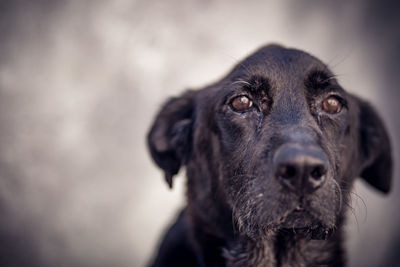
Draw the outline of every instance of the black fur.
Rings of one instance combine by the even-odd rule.
[[[302,51],[271,45],[262,48],[241,62],[223,79],[200,90],[186,92],[182,96],[169,100],[160,111],[148,136],[148,141],[153,160],[164,170],[168,184],[172,187],[172,179],[182,166],[186,166],[188,202],[187,206],[165,237],[153,266],[311,266],[317,265],[341,266],[345,263],[342,243],[344,216],[354,178],[360,176],[377,189],[385,193],[390,190],[391,170],[391,156],[389,139],[381,120],[373,108],[367,103],[344,91],[328,68],[316,58]],[[295,187],[288,188],[276,171],[282,160],[287,160],[296,153],[300,155],[295,162],[296,174],[302,175]],[[320,181],[307,191],[304,183],[310,183],[309,173],[305,171],[316,160],[321,163],[322,173],[318,174]],[[339,113],[333,114],[323,111],[321,102],[333,94],[343,107]],[[232,99],[245,94],[254,102],[250,110],[238,111],[232,107]]]

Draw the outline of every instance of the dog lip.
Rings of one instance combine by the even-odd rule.
[[[302,204],[298,204],[295,209],[294,212],[299,212],[304,211],[304,208]]]
[[[285,217],[282,222],[280,226],[282,228],[303,228],[312,226],[315,222],[313,217],[308,211],[304,210],[305,209],[299,210],[295,209],[286,216]]]

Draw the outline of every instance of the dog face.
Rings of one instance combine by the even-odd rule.
[[[237,65],[226,77],[214,84],[201,90],[187,92],[180,97],[169,100],[159,113],[148,137],[150,149],[154,160],[165,172],[168,183],[172,186],[172,177],[184,164],[187,168],[189,201],[199,213],[208,214],[222,211],[231,213],[241,233],[255,238],[280,229],[303,229],[312,230],[317,238],[322,233],[322,238],[334,227],[341,216],[348,200],[354,178],[360,176],[382,192],[388,192],[390,188],[391,166],[390,143],[382,122],[370,105],[345,91],[338,83],[329,69],[317,59],[301,51],[274,46],[266,46]]]

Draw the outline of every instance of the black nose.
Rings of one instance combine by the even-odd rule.
[[[274,163],[275,176],[283,186],[299,193],[311,193],[321,187],[325,182],[329,164],[327,159],[322,150],[314,147],[305,147],[293,144],[295,145],[286,145],[278,150],[275,154]]]

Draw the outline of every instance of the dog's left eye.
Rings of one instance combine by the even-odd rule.
[[[236,111],[246,111],[250,109],[253,105],[253,103],[251,99],[246,96],[242,95],[234,98],[231,103],[232,108]]]
[[[342,109],[342,105],[338,98],[334,96],[331,96],[327,98],[322,102],[322,109],[326,112],[332,114],[339,113]]]

